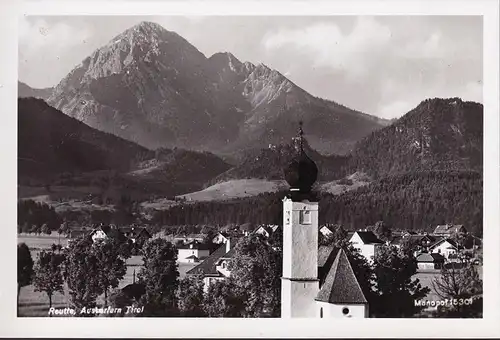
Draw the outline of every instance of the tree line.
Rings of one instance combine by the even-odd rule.
[[[342,224],[352,231],[361,228],[381,220],[401,230],[412,230],[433,231],[436,225],[446,223],[463,224],[476,236],[482,236],[482,192],[483,182],[481,173],[470,171],[432,171],[402,174],[380,179],[366,186],[338,195],[319,193],[320,223]],[[247,222],[258,224],[282,224],[282,199],[286,196],[285,192],[263,194],[253,197],[224,201],[198,202],[174,206],[167,210],[155,212],[151,223],[164,226],[185,224],[190,225],[202,224],[223,225],[232,223],[241,224]]]
[[[351,230],[362,228],[381,220],[400,230],[433,231],[436,225],[445,223],[464,224],[469,231],[477,236],[482,237],[482,202],[483,182],[481,173],[471,171],[424,171],[391,176],[380,179],[366,186],[338,195],[319,193],[320,224],[341,224]],[[158,229],[184,225],[188,229],[194,232],[193,226],[206,225],[220,226],[232,224],[282,224],[282,200],[286,195],[286,191],[275,193],[265,193],[257,196],[223,201],[185,202],[154,213],[151,220],[146,220],[140,213],[140,206],[125,195],[117,203],[114,211],[108,210],[93,211],[88,214],[70,211],[58,213],[46,204],[25,200],[18,202],[18,227],[20,232],[40,232],[44,224],[46,230],[57,230],[61,221],[75,221],[81,224],[91,224],[98,223],[124,225],[135,223],[154,226]]]

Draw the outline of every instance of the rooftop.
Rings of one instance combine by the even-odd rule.
[[[364,244],[383,243],[385,243],[379,239],[372,231],[358,231],[355,233],[357,233],[363,242]]]
[[[340,249],[337,254],[334,262],[316,298],[317,301],[319,301],[336,304],[366,304],[368,303],[357,280],[344,250]]]
[[[200,264],[186,272],[187,275],[202,275],[202,276],[206,275],[210,276],[217,275],[221,275],[216,269],[216,263],[222,256],[226,254],[226,245],[224,244],[218,248],[211,254],[202,262]]]

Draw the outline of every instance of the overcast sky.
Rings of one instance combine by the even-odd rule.
[[[180,34],[208,57],[214,53],[225,51],[233,53],[238,59],[256,64],[261,62],[281,72],[298,85],[313,95],[332,100],[357,110],[387,118],[400,117],[424,99],[434,97],[460,97],[465,100],[482,101],[482,18],[469,16],[397,16],[259,17],[169,17],[107,16],[35,17],[25,16],[20,19],[19,35],[19,79],[36,88],[55,86],[70,71],[92,52],[126,29],[144,20],[156,22],[165,28]]]

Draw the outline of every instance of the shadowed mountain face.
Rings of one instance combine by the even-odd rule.
[[[101,170],[109,170],[120,175],[124,187],[137,187],[139,191],[158,192],[171,195],[200,190],[205,182],[227,170],[230,166],[215,155],[178,149],[173,150],[165,149],[151,151],[139,145],[111,134],[94,129],[48,105],[43,100],[32,98],[19,98],[18,103],[18,172],[20,181],[33,179],[55,183],[67,178],[66,185],[77,186],[94,182],[101,176],[97,173]],[[82,174],[96,172],[94,175],[82,176]],[[77,177],[81,179],[68,181]]]
[[[110,169],[127,171],[134,162],[144,158],[152,157],[152,152],[136,144],[106,133],[94,129],[73,118],[67,116],[46,104],[43,100],[32,98],[19,98],[18,103],[18,169],[19,175],[35,176],[52,175],[65,172],[83,172]]]
[[[174,146],[199,150],[208,150],[223,154],[240,154],[244,150],[265,147],[287,141],[294,135],[298,121],[303,119],[312,147],[323,153],[345,153],[351,150],[355,142],[372,132],[386,125],[387,121],[351,110],[336,103],[313,97],[278,72],[262,64],[256,65],[238,60],[231,53],[219,53],[207,58],[182,37],[153,23],[143,22],[123,32],[84,60],[59,83],[48,100],[49,104],[97,129],[111,133],[150,148]]]
[[[53,88],[36,89],[31,87],[24,83],[18,81],[18,98],[34,97],[35,98],[45,99],[49,98],[53,90]]]
[[[358,143],[349,162],[349,171],[358,170],[381,176],[399,173],[429,170],[471,170],[482,171],[483,165],[483,105],[472,102],[465,102],[458,98],[440,99],[427,99],[391,125],[373,133]]]

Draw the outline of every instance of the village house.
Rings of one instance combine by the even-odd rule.
[[[122,234],[123,234],[134,243],[142,243],[146,241],[152,237],[145,227],[129,226],[131,227],[123,227],[119,229]]]
[[[458,252],[459,248],[456,242],[452,240],[447,238],[444,238],[439,240],[433,244],[429,247],[429,251],[430,253],[434,253],[441,254],[446,260],[450,260],[450,255],[456,255]]]
[[[195,241],[199,242],[203,242],[203,241],[205,237],[203,234],[188,234],[190,235],[176,236],[173,239],[173,244],[181,242],[185,244]]]
[[[319,231],[324,237],[328,237],[333,235],[334,234],[334,230],[328,225],[324,225],[326,226],[322,226]]]
[[[373,232],[369,231],[356,231],[349,240],[353,247],[359,250],[361,255],[363,255],[369,262],[373,261],[376,254],[378,248],[385,243],[379,239]]]
[[[111,227],[109,226],[103,225],[98,226],[100,227],[95,228],[91,231],[89,235],[91,238],[93,242],[99,241],[103,240],[107,238],[109,233],[110,233]]]
[[[416,257],[417,265],[419,270],[431,270],[440,269],[443,267],[445,260],[444,256],[440,254],[436,253],[421,253]]]
[[[467,235],[467,229],[462,225],[444,224],[446,225],[438,225],[435,229],[433,233],[433,235],[440,237],[450,237],[454,235],[461,234],[465,235],[466,233]]]
[[[278,225],[260,225],[254,232],[255,234],[259,234],[267,238],[271,236],[278,228]]]
[[[212,243],[217,244],[225,244],[229,237],[229,234],[226,232],[219,232],[213,237],[212,242]]]
[[[206,293],[210,285],[218,281],[223,280],[227,277],[224,273],[217,269],[218,265],[220,270],[221,265],[218,261],[231,250],[231,243],[228,238],[228,241],[224,244],[219,247],[203,261],[195,267],[186,272],[186,276],[194,276],[202,278],[204,284],[203,288]]]
[[[195,240],[185,244],[177,246],[177,258],[179,263],[196,263],[201,261],[207,258],[210,254],[210,248],[205,244]]]
[[[407,243],[415,256],[421,253],[425,253],[429,252],[429,247],[439,239],[431,235],[427,234],[414,234],[406,233],[401,236],[394,236],[390,243],[400,249],[403,243]]]

